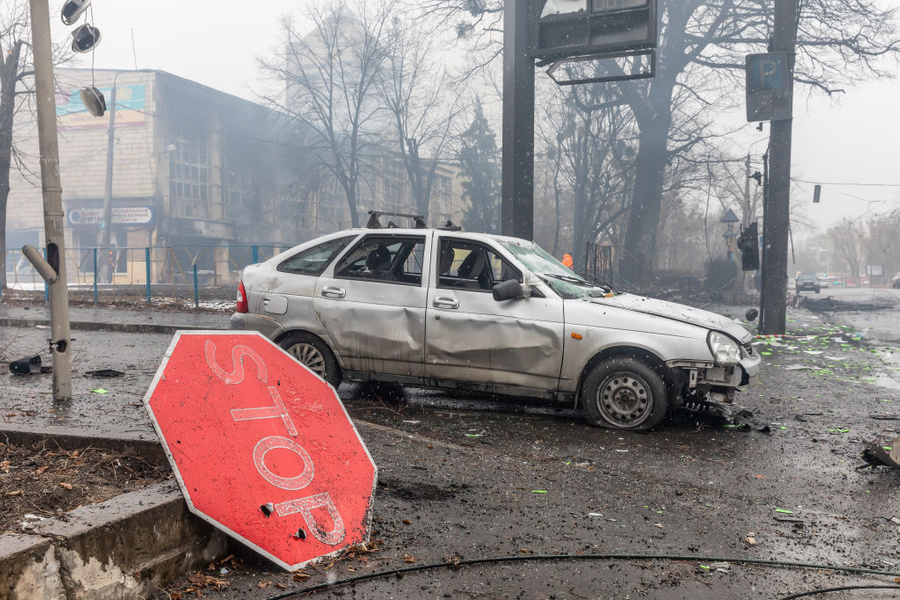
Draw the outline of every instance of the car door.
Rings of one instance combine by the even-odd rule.
[[[317,280],[315,292],[315,310],[334,347],[341,358],[345,369],[374,375],[387,374],[421,377],[423,368],[426,289],[423,274],[426,235],[372,233],[362,237],[328,270]]]
[[[497,247],[447,235],[435,236],[432,255],[435,265],[429,286],[425,340],[425,375],[429,378],[511,386],[550,391],[557,390],[563,351],[564,312],[562,299],[556,297],[532,297],[497,302],[492,297],[491,286],[508,278],[522,281],[522,270]]]

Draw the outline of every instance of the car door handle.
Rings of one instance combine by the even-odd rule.
[[[437,308],[441,308],[456,309],[459,307],[459,303],[457,299],[446,297],[436,297],[433,302],[433,306]]]
[[[322,288],[321,293],[322,297],[338,298],[342,298],[346,296],[346,292],[343,288],[328,286]]]

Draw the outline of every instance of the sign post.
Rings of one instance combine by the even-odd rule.
[[[177,332],[145,397],[145,403],[191,512],[290,571],[321,558],[333,556],[368,539],[376,474],[375,465],[333,388],[259,333],[219,331]]]
[[[746,109],[748,122],[791,119],[792,113],[792,96],[788,56],[786,52],[773,52],[762,54],[751,54],[746,56]]]

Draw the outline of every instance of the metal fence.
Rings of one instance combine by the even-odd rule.
[[[70,299],[95,303],[142,299],[149,303],[164,298],[191,301],[197,306],[202,302],[234,301],[240,272],[245,266],[266,260],[286,248],[276,246],[248,245],[244,246],[184,246],[129,248],[66,248],[67,283]],[[47,294],[45,282],[24,257],[20,249],[5,250],[5,265],[8,290],[42,291]]]

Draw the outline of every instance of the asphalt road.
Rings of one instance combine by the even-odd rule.
[[[791,337],[759,342],[765,361],[760,385],[739,395],[742,412],[732,423],[693,413],[678,414],[649,434],[624,433],[588,427],[576,410],[514,399],[451,395],[433,391],[343,384],[339,392],[379,468],[371,549],[331,564],[307,568],[308,580],[300,582],[247,551],[206,573],[229,583],[223,590],[202,589],[211,598],[280,598],[314,586],[382,572],[389,574],[317,592],[321,598],[781,598],[818,589],[861,586],[893,586],[900,571],[900,471],[861,468],[860,450],[870,442],[886,443],[898,434],[898,421],[872,418],[900,416],[900,393],[888,383],[897,377],[889,336],[880,334],[875,323],[892,323],[897,312],[833,315],[791,308],[788,315]],[[900,588],[888,590],[872,588],[829,593],[827,598],[900,598]],[[184,578],[169,590],[182,592],[194,585]],[[859,573],[851,569],[881,570],[882,575]],[[847,326],[851,322],[866,324],[865,332]],[[425,568],[461,561],[463,566]],[[424,567],[401,576],[396,570]]]
[[[759,341],[765,359],[760,384],[739,394],[740,415],[731,423],[695,413],[678,414],[649,434],[623,433],[589,427],[575,410],[517,399],[451,395],[427,390],[343,384],[338,391],[379,468],[371,546],[335,563],[307,568],[303,582],[235,544],[235,557],[191,579],[182,578],[157,597],[192,597],[198,583],[205,598],[279,598],[315,585],[387,571],[391,574],[318,592],[319,598],[710,598],[780,598],[817,589],[857,586],[891,586],[900,574],[900,470],[861,468],[860,450],[870,442],[886,443],[900,433],[900,421],[874,418],[900,416],[900,392],[889,384],[898,377],[888,328],[897,312],[824,314],[790,308],[787,319],[792,337]],[[110,421],[138,429],[146,425],[134,410],[171,338],[167,335],[79,332],[79,367],[128,369],[128,378],[106,382],[110,394],[94,400],[127,406]],[[900,588],[852,590],[827,594],[827,598],[900,598]],[[21,329],[16,340],[41,342],[45,332]],[[398,575],[395,570],[460,562],[456,568],[439,567]],[[879,570],[881,575],[861,573],[853,569]]]

